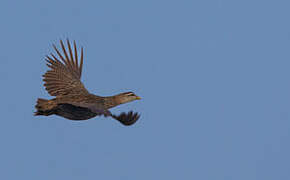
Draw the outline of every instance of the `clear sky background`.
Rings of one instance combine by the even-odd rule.
[[[1,114],[0,139],[0,179],[11,180],[27,179],[32,180],[49,180],[53,179],[82,180],[100,179],[113,180],[147,180],[152,179],[181,180],[269,180],[290,179],[290,10],[290,1],[284,0],[197,0],[193,1],[149,0],[144,1],[126,0],[119,1],[115,0],[90,1],[84,0],[15,1],[0,0],[0,45],[1,67],[0,74],[1,98],[0,109]],[[141,118],[134,126],[126,127],[109,118],[99,117],[87,121],[79,122],[70,121],[56,116],[38,117],[33,116],[35,102],[38,97],[51,98],[44,89],[41,77],[47,69],[44,59],[45,55],[53,51],[52,44],[66,38],[76,40],[78,45],[84,47],[85,61],[82,80],[87,88],[93,93],[104,96],[111,95],[126,91],[133,91],[144,99],[112,109],[114,113],[133,110],[141,113]]]

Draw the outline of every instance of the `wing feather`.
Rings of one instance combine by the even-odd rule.
[[[128,126],[132,125],[137,122],[137,121],[140,117],[140,114],[136,113],[136,112],[134,113],[131,111],[127,113],[124,112],[117,116],[112,114],[110,116],[117,120],[122,124],[126,126]]]
[[[55,55],[51,53],[50,56],[46,56],[47,65],[50,69],[43,76],[44,85],[49,94],[53,96],[60,96],[72,94],[87,94],[88,92],[84,86],[81,81],[81,75],[83,63],[83,48],[81,48],[80,66],[78,65],[78,61],[77,46],[74,40],[74,52],[72,49],[69,40],[67,39],[68,54],[62,39],[60,43],[63,53],[62,55],[54,44],[53,47],[57,54],[59,58],[59,60]]]

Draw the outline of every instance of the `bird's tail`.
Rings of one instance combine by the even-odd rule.
[[[54,112],[53,107],[54,107],[52,102],[53,101],[49,100],[38,98],[37,101],[37,105],[36,103],[35,107],[37,111],[33,114],[36,116],[41,115],[48,116],[54,114]]]

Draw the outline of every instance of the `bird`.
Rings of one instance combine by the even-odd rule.
[[[63,53],[53,44],[53,47],[57,55],[57,56],[51,53],[45,57],[49,70],[43,75],[44,87],[51,96],[56,96],[52,99],[48,99],[38,98],[35,107],[36,109],[35,116],[45,116],[56,115],[70,120],[74,120],[78,121],[83,120],[87,120],[99,116],[110,117],[118,121],[122,124],[126,126],[132,125],[140,118],[140,114],[136,112],[130,111],[128,113],[124,112],[118,115],[111,114],[110,109],[119,105],[141,99],[140,97],[131,92],[126,92],[111,96],[100,96],[92,94],[87,90],[81,81],[84,55],[83,51],[83,47],[81,47],[80,57],[78,57],[78,49],[74,40],[73,43],[73,48],[68,38],[66,41],[67,47],[65,47],[65,43],[60,39],[60,45]]]

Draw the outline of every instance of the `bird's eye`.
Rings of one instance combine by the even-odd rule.
[[[124,95],[129,96],[137,96],[132,92],[126,92],[128,93],[124,93]]]

